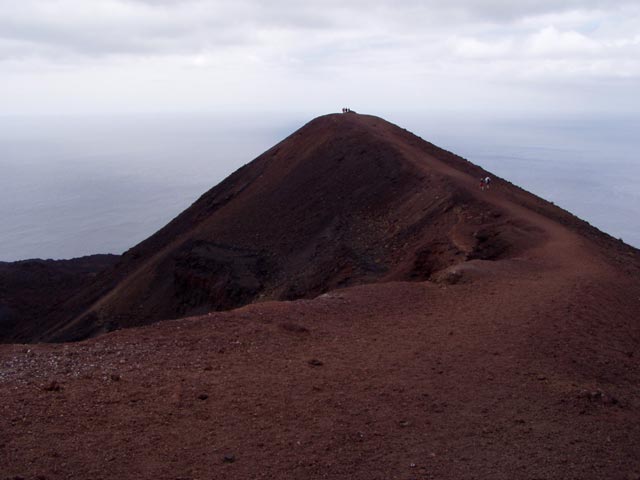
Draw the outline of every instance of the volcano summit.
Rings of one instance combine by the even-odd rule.
[[[25,295],[24,281],[15,281],[14,266],[5,266],[2,303],[4,342],[65,342],[96,337],[79,343],[1,346],[0,388],[6,401],[0,428],[0,464],[7,465],[6,475],[91,478],[106,473],[109,478],[640,478],[640,362],[640,257],[637,250],[605,234],[567,212],[398,127],[374,116],[347,113],[318,117],[216,186],[161,230],[117,259],[99,259],[113,266],[68,284],[64,293],[42,295],[56,305]],[[478,181],[491,175],[491,188],[481,191]],[[41,282],[41,290],[55,288],[51,282]]]

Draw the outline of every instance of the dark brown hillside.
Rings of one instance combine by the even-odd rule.
[[[94,283],[97,276],[115,265],[120,257],[115,255],[93,255],[69,260],[46,260],[36,259],[13,262],[0,262],[0,342],[28,342],[32,340],[34,333],[45,329],[48,325],[41,322],[60,314],[61,307],[70,297]]]
[[[125,327],[240,306],[258,300],[312,297],[335,288],[387,279],[419,280],[429,278],[436,271],[469,258],[492,258],[515,254],[541,234],[524,224],[511,222],[498,207],[484,205],[473,182],[466,186],[439,163],[470,180],[485,173],[479,168],[433,146],[379,118],[362,115],[330,115],[316,119],[238,171],[202,197],[166,227],[125,254],[121,266],[116,271],[117,287],[73,319],[63,319],[40,339],[49,340],[80,338],[101,330],[104,323]],[[71,305],[69,311],[80,311]],[[419,155],[416,162],[410,155]]]
[[[479,192],[477,179],[488,172],[379,118],[351,113],[318,117],[213,188],[164,228],[124,254],[118,266],[45,317],[31,331],[31,340],[59,341],[80,339],[117,328],[133,326],[217,310],[226,310],[257,301],[312,297],[335,288],[380,281],[429,279],[445,268],[473,259],[494,259],[514,257],[546,241],[546,232],[521,214],[530,210],[608,245],[611,240],[568,213],[500,179],[495,179],[491,192]]]

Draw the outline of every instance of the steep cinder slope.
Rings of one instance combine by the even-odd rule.
[[[393,280],[423,280],[450,266],[476,258],[494,259],[517,255],[545,241],[545,231],[525,220],[511,207],[532,210],[576,228],[589,228],[567,213],[503,181],[495,178],[491,192],[479,192],[476,179],[488,173],[471,163],[437,147],[378,117],[353,114],[320,116],[203,195],[197,202],[157,233],[126,253],[117,269],[71,300],[60,310],[51,327],[37,336],[37,340],[76,340],[115,328],[134,326],[216,310],[230,309],[255,301],[312,297],[333,289],[357,284]]]

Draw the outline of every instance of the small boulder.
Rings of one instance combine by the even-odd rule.
[[[43,390],[51,392],[55,392],[63,390],[62,389],[61,385],[56,381],[52,380],[43,387]]]
[[[301,325],[289,322],[285,322],[287,323],[281,323],[280,326],[283,330],[288,331],[294,333],[308,333],[309,329]]]

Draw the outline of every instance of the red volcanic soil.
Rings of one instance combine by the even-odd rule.
[[[334,232],[296,248],[287,240],[317,210],[279,215],[287,229],[263,221],[254,229],[215,226],[205,218],[193,230],[195,206],[131,253],[123,283],[97,304],[107,312],[125,307],[120,295],[156,286],[167,295],[176,284],[141,282],[161,274],[156,267],[184,244],[170,236],[173,231],[202,242],[208,232],[263,236],[291,257],[279,252],[272,269],[310,279],[327,271],[321,246],[344,245],[379,246],[370,255],[373,266],[356,268],[367,249],[336,258],[335,271],[321,288],[301,292],[310,299],[263,301],[271,296],[290,295],[292,282],[277,281],[265,272],[259,291],[267,293],[258,302],[228,311],[126,329],[81,342],[66,344],[0,345],[0,478],[246,479],[640,479],[640,252],[604,235],[568,213],[499,179],[484,193],[476,187],[482,170],[375,117],[350,115],[321,117],[304,128],[336,125],[362,133],[369,145],[377,138],[382,163],[394,153],[402,183],[373,210],[381,216],[365,217],[367,194],[348,198],[357,215]],[[230,211],[254,212],[256,223],[262,210],[254,205],[255,197],[273,206],[264,190],[274,179],[243,188],[248,197]],[[227,181],[198,200],[205,203],[237,184]],[[235,260],[208,246],[207,258]],[[325,207],[335,215],[340,204],[327,197]],[[316,201],[313,185],[324,180],[316,176],[305,191]],[[347,275],[357,285],[339,289]],[[242,192],[229,196],[227,206],[242,198]]]

